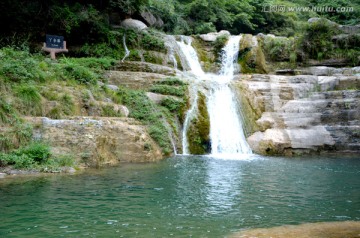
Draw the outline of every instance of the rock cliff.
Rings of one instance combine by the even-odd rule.
[[[359,86],[360,78],[358,74],[349,75],[348,71],[356,74],[356,69],[344,69],[331,76],[306,75],[290,76],[268,75],[239,75],[234,81],[233,85],[236,89],[246,117],[246,125],[249,137],[248,141],[254,152],[269,155],[290,155],[307,153],[328,152],[334,151],[359,153],[360,149],[360,95]],[[306,72],[320,72],[315,69],[307,69]],[[330,68],[321,70],[331,71]]]
[[[122,162],[152,162],[162,159],[162,154],[160,148],[149,135],[145,127],[135,120],[128,118],[109,118],[103,117],[99,118],[81,117],[77,117],[69,119],[55,120],[43,117],[33,118],[26,118],[30,123],[34,125],[34,136],[50,144],[53,155],[61,155],[68,154],[74,156],[80,164],[85,166],[96,167],[111,165],[116,165]]]

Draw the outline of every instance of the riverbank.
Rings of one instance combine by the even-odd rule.
[[[309,223],[298,225],[290,225],[271,228],[265,228],[248,230],[237,233],[229,236],[229,238],[266,238],[270,237],[277,238],[340,238],[354,238],[360,236],[360,221],[344,221],[342,222],[329,222],[313,223]]]

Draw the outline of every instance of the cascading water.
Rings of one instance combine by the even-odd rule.
[[[202,69],[195,51],[191,45],[191,41],[187,39],[187,42],[182,41],[178,43],[189,64],[191,71],[196,77],[198,79],[208,81],[207,88],[210,88],[207,92],[207,104],[210,121],[211,155],[246,154],[251,154],[252,152],[246,140],[243,130],[241,116],[237,108],[235,97],[229,85],[230,81],[233,79],[234,73],[237,69],[236,64],[241,36],[231,36],[228,42],[222,51],[221,63],[221,69],[219,75],[206,74]],[[194,104],[187,114],[184,125],[183,140],[183,154],[188,154],[186,132],[190,119],[189,119],[194,110]]]
[[[124,33],[123,40],[123,45],[125,52],[125,54],[122,60],[121,61],[121,62],[125,62],[124,61],[130,54],[130,52],[127,47],[126,42],[126,36]]]
[[[187,37],[183,36],[180,42],[177,42],[179,46],[187,61],[192,73],[197,77],[201,79],[203,79],[205,75],[205,74],[201,67],[197,54],[195,50],[191,45],[192,41],[190,37]]]

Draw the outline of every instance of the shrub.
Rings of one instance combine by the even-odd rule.
[[[163,40],[159,37],[158,37],[154,35],[156,34],[152,33],[143,32],[140,40],[140,44],[144,50],[153,50],[157,51],[166,52],[165,44]]]
[[[176,86],[183,86],[187,84],[183,81],[175,77],[168,77],[170,78],[166,78],[166,79],[161,81],[157,81],[155,84],[163,85]]]
[[[175,87],[167,85],[153,85],[150,89],[151,92],[158,93],[166,95],[172,95],[182,97],[185,95],[185,87]]]
[[[75,160],[73,156],[69,155],[60,155],[62,156],[58,156],[48,161],[47,165],[52,165],[57,167],[60,166],[64,166],[71,167],[75,165]]]
[[[162,106],[168,109],[169,111],[174,112],[180,112],[180,111],[184,105],[185,104],[184,101],[180,100],[177,100],[170,97],[165,97],[161,102],[161,106]]]
[[[35,162],[40,163],[45,163],[49,159],[51,155],[50,148],[48,145],[41,142],[34,142],[29,145],[25,147],[19,149],[14,152],[13,153],[18,156],[25,155],[27,156]]]
[[[47,162],[51,155],[49,146],[40,142],[34,142],[29,145],[25,147],[20,148],[8,154],[3,154],[5,153],[0,154],[0,163],[2,166],[7,165],[14,165],[15,168],[31,168],[37,165],[38,164],[42,164]]]
[[[301,40],[301,47],[308,56],[309,58],[314,59],[321,60],[329,58],[331,56],[334,46],[331,39],[335,35],[339,33],[339,30],[333,24],[324,19],[313,23],[308,24],[303,37]]]
[[[62,107],[63,110],[62,110],[65,115],[71,115],[74,111],[75,105],[73,101],[73,99],[70,95],[66,94],[64,94],[61,99]]]
[[[218,37],[217,37],[215,41],[213,43],[214,54],[218,56],[225,45],[229,38],[229,36],[227,35],[222,35]]]
[[[277,37],[275,38],[267,37],[264,41],[264,50],[267,57],[273,61],[279,62],[282,61],[289,61],[290,59],[290,55],[294,50],[294,41],[291,39],[283,37]]]
[[[82,84],[95,84],[96,80],[99,76],[90,69],[74,61],[65,58],[60,60],[61,64],[60,66],[64,71],[64,76],[68,79],[73,79]]]

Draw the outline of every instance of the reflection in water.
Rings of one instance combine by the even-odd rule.
[[[241,163],[234,164],[233,166],[219,168],[219,163],[224,162],[221,160],[209,160],[207,167],[207,171],[206,184],[205,184],[207,195],[206,193],[207,207],[207,211],[211,214],[219,214],[223,213],[225,214],[231,211],[233,207],[241,197],[240,198],[241,190],[241,178],[242,174],[241,169]]]

